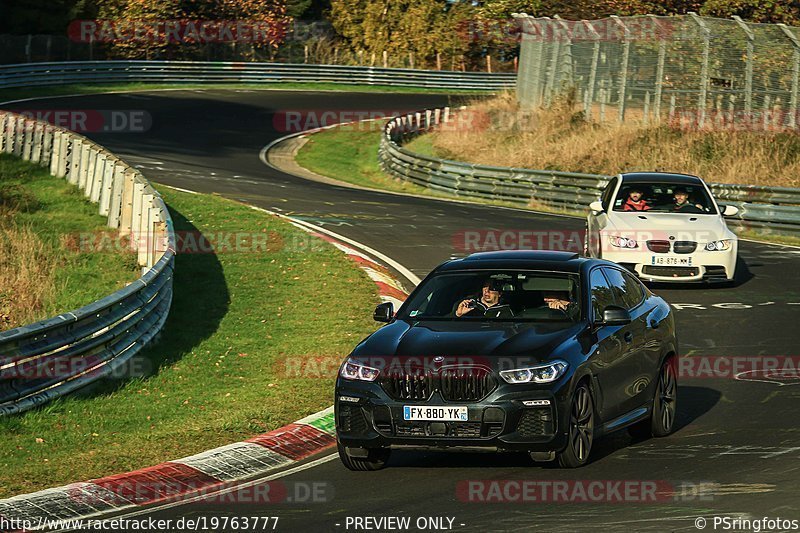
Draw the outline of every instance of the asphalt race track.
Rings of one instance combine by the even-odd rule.
[[[709,376],[689,368],[682,374],[678,408],[678,431],[667,438],[635,441],[625,431],[597,443],[591,464],[576,471],[532,464],[527,455],[395,453],[388,469],[371,473],[349,472],[335,458],[279,477],[290,491],[307,483],[322,484],[325,502],[296,497],[295,501],[271,504],[191,503],[147,512],[159,517],[264,515],[280,517],[276,531],[365,531],[352,522],[353,517],[410,516],[413,531],[420,517],[446,517],[439,529],[471,531],[573,531],[577,529],[696,531],[695,518],[705,516],[712,531],[712,516],[800,519],[800,425],[796,407],[800,406],[800,375],[750,375],[748,380]],[[314,182],[275,171],[259,161],[259,150],[284,133],[273,125],[273,114],[281,110],[357,109],[408,110],[450,103],[445,95],[364,94],[218,90],[184,90],[47,99],[8,105],[9,109],[135,109],[150,112],[153,128],[145,133],[91,133],[87,135],[140,168],[149,180],[191,190],[216,193],[306,220],[381,251],[421,277],[440,262],[459,252],[457,235],[466,230],[537,230],[569,233],[584,228],[581,220],[508,209],[462,204],[353,189]],[[800,359],[797,324],[800,313],[800,249],[741,242],[737,284],[732,287],[653,288],[675,306],[682,354],[714,362],[713,357],[793,356]],[[479,502],[463,489],[469,480],[610,480],[653,481],[668,489],[653,501],[600,502]]]

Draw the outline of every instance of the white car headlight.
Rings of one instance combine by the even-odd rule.
[[[500,376],[507,382],[512,384],[527,383],[549,383],[554,381],[561,377],[565,372],[568,366],[565,361],[557,360],[546,364],[523,368],[501,371]]]
[[[348,358],[341,367],[339,373],[342,378],[353,380],[369,381],[370,382],[375,381],[380,373],[379,370],[362,364],[352,359]]]
[[[728,239],[724,240],[713,241],[706,244],[705,249],[708,251],[727,251],[731,249],[731,240]]]
[[[637,248],[638,246],[637,241],[631,238],[622,237],[614,236],[610,236],[609,239],[612,246],[620,248]]]

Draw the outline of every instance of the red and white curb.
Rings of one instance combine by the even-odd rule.
[[[335,427],[333,406],[286,426],[252,438],[191,456],[131,472],[109,476],[0,500],[0,531],[12,531],[16,529],[3,529],[2,524],[24,523],[40,524],[100,517],[108,513],[208,496],[242,482],[262,477],[269,472],[302,460],[335,446]],[[359,249],[367,247],[322,228],[280,214],[253,207],[287,220],[296,226],[331,243],[362,268],[376,284],[381,300],[399,306],[407,296],[405,289],[380,263]],[[371,250],[406,276],[411,283],[418,284],[419,278],[376,251]]]

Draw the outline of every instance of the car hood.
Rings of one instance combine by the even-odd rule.
[[[678,240],[694,240],[700,242],[730,237],[730,233],[721,216],[717,215],[685,214],[678,213],[622,212],[615,212],[609,219],[609,223],[604,232],[637,232],[643,235],[649,233],[652,237],[640,238],[636,240],[657,239],[663,239],[673,236]],[[635,235],[630,235],[635,239]]]
[[[376,357],[413,357],[418,358],[449,357],[475,358],[500,356],[523,357],[532,362],[547,361],[557,353],[564,343],[576,338],[586,325],[563,322],[538,323],[485,322],[470,320],[459,321],[422,321],[416,322],[397,320],[378,330],[360,344],[350,356],[358,359]]]

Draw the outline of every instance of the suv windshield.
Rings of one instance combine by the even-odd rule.
[[[465,271],[439,274],[427,279],[399,311],[398,318],[416,320],[455,320],[578,321],[581,315],[578,275],[561,273],[505,270],[501,271]]]
[[[653,183],[623,183],[613,204],[613,211],[647,211],[653,213],[679,213],[702,214],[717,214],[714,203],[702,185],[689,185],[651,182]]]

